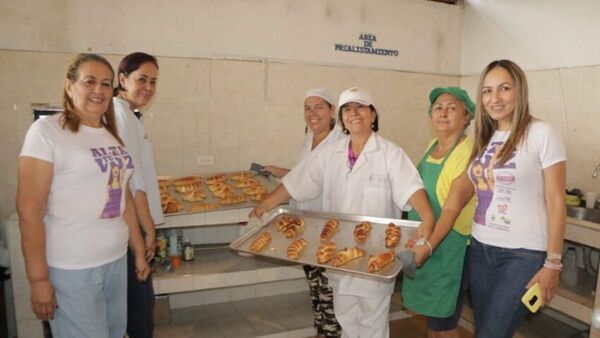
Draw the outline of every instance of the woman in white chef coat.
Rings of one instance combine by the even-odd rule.
[[[339,101],[339,116],[344,132],[350,136],[313,152],[309,158],[291,170],[282,180],[282,184],[254,208],[249,216],[260,216],[280,203],[291,197],[295,200],[303,201],[312,199],[318,196],[322,197],[324,211],[383,217],[393,217],[395,208],[406,210],[413,206],[421,217],[422,221],[419,231],[425,238],[431,233],[434,223],[433,214],[417,170],[403,150],[391,142],[380,137],[375,133],[378,129],[378,114],[368,91],[362,88],[353,87],[342,92]],[[394,280],[386,282],[368,279],[354,275],[330,271],[330,282],[334,291],[334,304],[336,316],[342,327],[342,337],[389,337],[388,315],[391,295],[393,291]]]
[[[337,141],[344,136],[335,118],[335,106],[333,97],[326,88],[316,88],[308,91],[305,96],[304,105],[304,116],[307,127],[303,146],[297,159],[296,164],[300,163],[314,151]],[[325,273],[325,269],[308,265],[303,266],[309,287],[315,327],[319,337],[338,337],[342,329],[334,316],[333,292],[328,282],[328,278]],[[290,206],[295,209],[322,211],[322,198],[319,196],[313,199],[305,201],[290,200]],[[278,178],[283,177],[291,170],[269,165],[264,168]]]

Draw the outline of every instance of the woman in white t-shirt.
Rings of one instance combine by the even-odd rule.
[[[141,52],[136,52],[127,55],[121,61],[117,70],[118,86],[114,91],[113,101],[115,113],[115,119],[119,135],[132,158],[136,169],[133,174],[130,183],[130,190],[133,195],[138,218],[142,229],[145,241],[145,254],[148,261],[154,257],[156,245],[155,225],[164,223],[164,216],[162,212],[154,158],[154,151],[146,133],[139,110],[145,107],[152,99],[155,93],[158,79],[158,62],[154,56]],[[134,258],[130,249],[128,255],[128,290],[127,333],[130,338],[153,338],[153,319],[154,293],[151,274],[146,281],[140,281],[136,278]]]
[[[304,143],[297,159],[296,165],[309,157],[311,153],[329,144],[337,142],[343,135],[335,119],[335,106],[333,96],[324,88],[310,89],[305,95],[304,106],[304,118],[307,126]],[[317,337],[338,337],[341,331],[340,325],[335,318],[333,300],[333,293],[326,276],[325,269],[308,265],[303,265],[309,288],[313,312],[314,324],[317,331]],[[290,206],[295,209],[322,211],[322,198],[320,196],[307,201],[290,200]],[[291,170],[269,165],[264,169],[280,179]]]
[[[531,116],[529,110],[527,81],[524,72],[510,60],[499,60],[489,64],[480,76],[474,134],[475,144],[472,156],[472,163],[465,173],[455,180],[436,226],[445,226],[452,223],[468,200],[476,193],[478,198],[472,230],[472,242],[468,257],[469,278],[477,337],[513,337],[527,311],[520,299],[527,289],[536,283],[540,284],[544,303],[548,303],[556,293],[561,267],[561,256],[565,227],[565,206],[564,201],[566,162],[565,150],[560,137],[549,124]]]
[[[126,252],[128,240],[134,250],[137,275],[140,280],[146,279],[150,271],[144,256],[144,248],[127,182],[133,170],[133,162],[117,133],[112,103],[112,87],[114,72],[109,62],[101,56],[93,54],[78,54],[69,65],[64,83],[63,102],[64,111],[37,121],[28,130],[19,159],[17,203],[23,251],[30,288],[32,310],[39,319],[49,320],[54,336],[63,338],[98,337],[122,338],[125,333],[126,309]]]

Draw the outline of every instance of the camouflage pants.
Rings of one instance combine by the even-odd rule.
[[[341,332],[341,328],[334,315],[333,294],[332,288],[328,284],[328,279],[324,274],[325,269],[315,267],[308,265],[303,266],[309,288],[312,305],[314,320],[314,325],[319,334],[323,334],[327,337],[339,337]]]

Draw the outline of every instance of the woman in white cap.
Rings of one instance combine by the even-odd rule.
[[[337,142],[343,135],[335,119],[335,106],[333,98],[326,88],[316,88],[308,91],[305,96],[304,105],[304,117],[307,127],[303,146],[297,159],[296,164],[300,163],[314,151],[328,144]],[[341,329],[334,315],[333,294],[332,290],[328,283],[328,279],[325,273],[325,269],[308,265],[303,266],[309,287],[314,319],[314,325],[317,331],[318,337],[339,337]],[[322,211],[322,198],[319,196],[310,200],[304,201],[291,200],[289,205],[293,208],[318,211]],[[279,178],[283,177],[291,170],[269,165],[264,169]]]
[[[259,216],[291,197],[296,200],[305,201],[322,195],[324,211],[384,217],[393,217],[395,209],[409,210],[412,205],[423,220],[419,230],[425,235],[431,233],[434,223],[433,214],[417,170],[401,148],[377,135],[378,125],[378,114],[369,93],[363,88],[352,87],[341,94],[339,102],[339,116],[344,133],[349,134],[350,138],[343,138],[312,153],[309,159],[294,168],[282,179],[282,183],[251,212],[249,216]],[[366,337],[370,338],[389,337],[388,315],[391,295],[394,287],[394,281],[381,281],[330,271],[330,281],[333,288],[336,317],[342,327],[342,337]]]

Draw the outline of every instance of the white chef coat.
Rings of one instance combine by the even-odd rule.
[[[309,129],[305,136],[304,142],[300,152],[295,163],[297,165],[310,156],[312,152],[323,147],[328,144],[335,143],[340,139],[348,137],[342,132],[340,125],[336,124],[326,137],[326,138],[319,143],[315,149],[311,149],[314,135],[312,131]],[[290,200],[289,204],[291,208],[296,209],[319,211],[322,211],[322,199],[320,195],[314,199],[303,201]]]
[[[149,141],[144,127],[140,120],[137,119],[131,110],[128,102],[114,96],[113,102],[118,133],[126,147],[127,152],[132,156],[134,163],[134,171],[130,183],[130,190],[133,195],[139,190],[145,192],[147,197],[149,209],[153,220],[156,225],[165,223],[161,205],[154,159],[154,151],[152,145]]]
[[[372,132],[352,171],[348,165],[348,157],[347,152],[350,138],[343,138],[312,152],[310,156],[290,171],[281,181],[293,199],[301,201],[310,200],[322,195],[324,211],[383,217],[395,217],[395,209],[410,210],[408,199],[419,189],[423,189],[422,181],[416,169],[404,151],[393,143]],[[343,274],[331,271],[330,276],[331,284],[338,293],[365,297],[377,295],[390,295],[393,291],[394,281],[382,282],[348,274]]]

